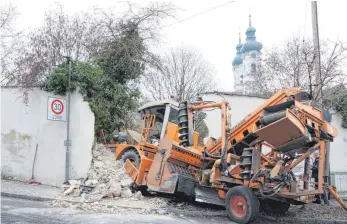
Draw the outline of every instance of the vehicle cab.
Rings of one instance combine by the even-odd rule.
[[[176,142],[180,142],[178,135],[179,126],[178,125],[178,103],[170,99],[155,101],[144,104],[138,109],[138,113],[142,118],[140,126],[140,132],[135,135],[133,131],[131,135],[138,143],[135,145],[131,145],[126,143],[116,144],[115,151],[115,156],[116,160],[122,159],[124,162],[128,159],[138,167],[141,161],[141,157],[144,156],[153,159],[158,147],[160,139],[167,138],[171,139]],[[194,148],[198,148],[198,139],[199,135],[196,131],[194,134]]]

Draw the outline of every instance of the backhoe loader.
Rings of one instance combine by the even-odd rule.
[[[178,103],[170,99],[150,102],[145,104],[138,109],[138,112],[142,118],[141,123],[141,128],[140,133],[132,131],[127,131],[138,144],[129,144],[125,142],[119,141],[119,134],[113,137],[111,144],[106,144],[109,148],[113,149],[116,160],[123,160],[124,162],[129,159],[136,167],[140,166],[141,158],[145,157],[151,159],[153,159],[156,152],[157,152],[159,140],[163,138],[170,139],[176,142],[180,142],[178,135],[179,126],[178,125]],[[193,135],[194,140],[192,147],[198,150],[198,142],[199,134],[195,131]],[[123,141],[125,141],[125,137],[123,137]]]
[[[190,197],[199,202],[221,205],[225,206],[229,218],[236,223],[249,223],[256,219],[260,208],[268,212],[285,213],[291,205],[301,205],[314,202],[316,194],[322,194],[327,195],[327,191],[347,210],[346,206],[336,193],[335,188],[327,184],[324,179],[326,143],[332,141],[337,135],[337,131],[325,118],[323,111],[314,106],[314,102],[309,100],[306,93],[297,88],[281,90],[271,97],[236,126],[231,129],[230,124],[230,107],[240,105],[231,105],[226,101],[206,103],[200,100],[192,103],[187,102],[181,102],[178,107],[179,143],[171,138],[163,137],[153,158],[142,155],[141,162],[137,168],[129,159],[125,162],[124,166],[128,174],[134,181],[137,187],[141,187],[149,191]],[[201,151],[193,147],[194,142],[194,133],[193,124],[194,112],[206,109],[217,109],[221,110],[221,138],[215,141],[209,141]],[[313,183],[316,187],[312,189],[308,188],[308,183],[312,184],[310,176],[309,172],[305,172],[304,178],[298,180],[292,171],[296,166],[307,158],[318,148],[320,154],[318,173],[318,182]],[[265,148],[269,148],[269,152],[265,153]]]

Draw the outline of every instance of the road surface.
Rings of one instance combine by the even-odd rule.
[[[159,224],[163,223],[168,224],[176,224],[180,223],[195,224],[207,224],[209,223],[228,224],[232,223],[226,218],[219,217],[217,218],[199,218],[183,217],[164,215],[135,215],[133,214],[129,215],[90,213],[81,211],[77,211],[67,208],[55,208],[43,202],[26,200],[6,197],[1,197],[1,223],[5,224],[10,223],[33,223],[37,224],[58,223],[81,223],[85,224],[94,223],[112,223],[131,224],[135,223],[139,224],[144,223]]]

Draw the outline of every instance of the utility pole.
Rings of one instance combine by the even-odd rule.
[[[312,10],[312,20],[313,38],[315,57],[314,69],[315,73],[315,81],[317,85],[317,89],[314,94],[318,97],[322,112],[323,112],[324,108],[323,107],[323,95],[322,84],[321,67],[320,48],[319,37],[318,18],[317,1],[313,1],[311,2]],[[323,173],[324,178],[324,182],[330,184],[330,142],[326,141],[325,144],[325,154],[324,175]],[[327,204],[328,200],[328,197],[326,192],[324,192],[324,200]]]
[[[314,100],[315,96],[316,96],[320,99],[319,102],[322,107],[321,83],[320,60],[319,32],[318,27],[317,2],[318,1],[312,1],[311,3],[312,15],[312,27],[313,33],[314,55],[314,80],[312,80],[310,76],[309,78],[310,92],[311,97],[310,95],[311,100]],[[310,157],[305,158],[304,175],[304,180],[306,180],[304,183],[304,189],[308,190],[309,188],[308,180],[309,174]],[[316,86],[316,90],[312,92],[312,86]],[[312,82],[315,82],[315,85],[312,84]],[[294,84],[295,82],[295,77],[294,79]]]
[[[320,105],[323,101],[322,86],[321,67],[320,48],[319,39],[318,18],[317,1],[313,1],[311,2],[312,14],[312,25],[313,35],[314,53],[315,57],[314,66],[315,79],[316,89],[313,94],[318,97]]]
[[[66,57],[68,61],[68,81],[67,96],[68,100],[67,101],[67,130],[66,149],[66,163],[65,178],[66,183],[69,179],[70,158],[69,156],[71,154],[69,153],[70,147],[70,107],[70,87],[71,79],[72,61],[71,57]]]

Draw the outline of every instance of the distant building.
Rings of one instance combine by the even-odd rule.
[[[246,42],[244,43],[241,42],[241,36],[239,32],[239,42],[236,47],[237,52],[235,57],[232,63],[233,68],[234,82],[234,86],[235,92],[243,93],[245,94],[251,91],[246,89],[246,86],[252,86],[254,83],[254,79],[252,75],[256,73],[260,66],[261,58],[261,54],[262,44],[256,40],[255,34],[256,30],[253,26],[252,28],[251,19],[251,14],[249,17],[249,26],[245,32],[246,36]]]

